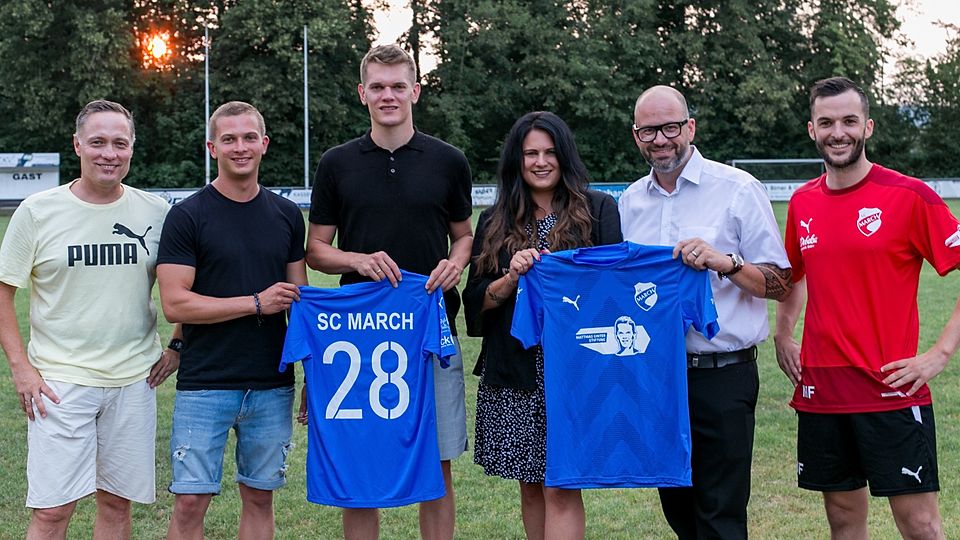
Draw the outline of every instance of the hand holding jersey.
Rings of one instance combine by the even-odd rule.
[[[397,287],[402,278],[401,270],[389,255],[383,250],[368,254],[358,253],[354,254],[354,260],[351,264],[352,270],[364,277],[368,278],[376,282],[387,279],[393,287]],[[333,235],[331,230],[329,241],[325,242],[328,244],[332,241]]]
[[[272,315],[288,310],[294,302],[299,301],[299,289],[296,284],[284,282],[277,282],[257,294],[255,298],[255,307],[257,310],[257,315]]]
[[[711,270],[717,272],[721,276],[730,276],[737,272],[743,265],[742,258],[739,262],[734,256],[720,252],[709,243],[701,238],[695,237],[681,240],[673,249],[673,257],[678,258],[685,264],[699,270]]]
[[[445,292],[459,284],[464,267],[456,263],[449,259],[441,259],[434,270],[429,274],[425,288],[430,294],[438,289]]]

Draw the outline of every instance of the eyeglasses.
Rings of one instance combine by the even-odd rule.
[[[690,119],[689,118],[676,122],[671,122],[655,126],[649,126],[639,127],[634,123],[632,129],[640,141],[646,143],[651,142],[656,139],[658,132],[663,134],[665,138],[670,139],[675,138],[681,134],[682,127],[688,123]]]

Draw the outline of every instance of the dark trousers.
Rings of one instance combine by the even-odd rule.
[[[714,369],[688,369],[688,384],[692,442],[692,470],[693,488],[664,488],[659,490],[662,509],[667,521],[680,540],[731,539],[747,539],[747,505],[750,494],[750,483],[756,406],[759,387],[757,363],[753,361]]]

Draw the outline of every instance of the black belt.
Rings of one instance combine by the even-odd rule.
[[[751,362],[757,360],[757,347],[753,346],[745,349],[729,352],[701,353],[687,354],[687,369],[720,368],[735,364]]]

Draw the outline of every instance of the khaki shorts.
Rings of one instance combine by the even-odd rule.
[[[441,368],[438,359],[434,361],[434,377],[435,399],[437,421],[438,441],[441,461],[453,460],[463,453],[467,448],[464,371],[459,340],[454,336],[457,354],[449,359],[451,365],[447,368]]]
[[[42,419],[35,409],[36,420],[28,423],[27,493],[26,506],[30,508],[50,508],[64,505],[100,490],[140,503],[155,502],[155,464],[156,392],[143,380],[123,387],[91,387],[56,381],[45,381],[61,400],[60,404],[45,402],[47,417]]]

